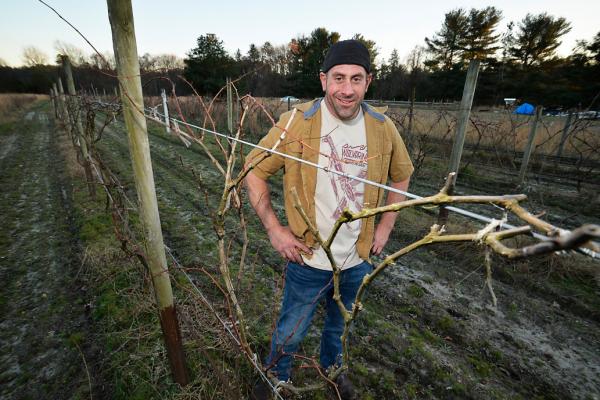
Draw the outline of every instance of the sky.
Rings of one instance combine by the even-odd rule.
[[[225,49],[233,55],[238,48],[244,55],[252,42],[258,46],[269,40],[274,45],[281,45],[300,35],[309,35],[317,26],[339,32],[344,40],[358,33],[376,42],[380,56],[377,61],[388,58],[392,50],[397,49],[402,61],[416,45],[424,45],[424,38],[433,36],[440,28],[446,12],[457,8],[482,8],[492,5],[504,12],[498,30],[503,31],[509,21],[519,21],[528,13],[536,14],[546,12],[556,17],[564,17],[572,24],[572,31],[563,37],[563,43],[558,51],[560,55],[568,55],[578,39],[591,40],[600,29],[600,2],[583,0],[516,0],[489,2],[474,0],[391,1],[385,0],[371,1],[367,0],[323,1],[305,0],[297,3],[280,1],[239,1],[133,0],[134,19],[139,54],[174,54],[182,58],[195,46],[198,36],[212,32],[223,41]],[[37,0],[0,0],[0,58],[13,67],[21,65],[23,49],[28,46],[35,46],[47,54],[52,62],[56,53],[54,46],[56,40],[80,47],[88,55],[93,51],[78,34],[56,15]],[[106,2],[102,0],[45,0],[82,32],[100,52],[112,51],[112,42]]]

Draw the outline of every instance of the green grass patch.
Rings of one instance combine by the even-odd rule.
[[[467,356],[467,358],[470,364],[479,377],[483,378],[487,378],[491,375],[493,370],[493,366],[489,363],[481,358],[477,356]]]
[[[440,331],[443,334],[452,334],[456,326],[455,320],[449,315],[447,314],[443,314],[439,319],[435,320],[434,324],[436,329]]]
[[[421,287],[415,284],[411,284],[407,289],[407,291],[408,295],[414,298],[421,298],[426,294],[425,290]]]

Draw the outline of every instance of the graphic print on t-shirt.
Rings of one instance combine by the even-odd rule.
[[[328,169],[340,172],[349,172],[347,166],[352,165],[355,172],[358,166],[360,171],[357,176],[361,178],[366,178],[367,174],[367,145],[362,145],[352,146],[346,143],[341,148],[341,157],[330,134],[323,138],[321,147],[323,153],[329,160]],[[329,174],[329,178],[332,190],[337,201],[337,206],[333,214],[329,217],[336,220],[340,217],[343,210],[347,207],[353,210],[359,210],[362,208],[364,185],[358,180],[335,174]]]
[[[315,191],[315,207],[316,227],[322,238],[328,238],[336,222],[345,208],[355,212],[360,211],[364,204],[364,183],[341,175],[340,172],[349,176],[367,178],[367,153],[368,149],[364,119],[364,115],[361,111],[353,120],[339,120],[330,113],[328,107],[323,99],[321,106],[322,113],[319,146],[319,165],[323,167],[318,169]],[[349,268],[360,264],[363,260],[359,257],[356,246],[361,230],[362,220],[358,219],[341,225],[331,245],[330,249],[336,265],[342,269]],[[327,270],[332,270],[331,262],[328,256],[321,246],[317,246],[313,251],[312,256],[303,256],[305,263],[311,267]]]

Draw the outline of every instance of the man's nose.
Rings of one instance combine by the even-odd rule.
[[[352,85],[350,81],[351,80],[344,80],[341,87],[341,93],[344,95],[352,95],[353,93]]]

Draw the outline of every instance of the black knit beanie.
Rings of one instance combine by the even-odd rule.
[[[367,73],[370,73],[370,57],[369,52],[365,45],[359,41],[355,40],[343,40],[345,41],[340,41],[332,45],[326,55],[322,66],[321,71],[325,73],[334,66],[342,64],[349,64],[358,65],[364,67]]]

